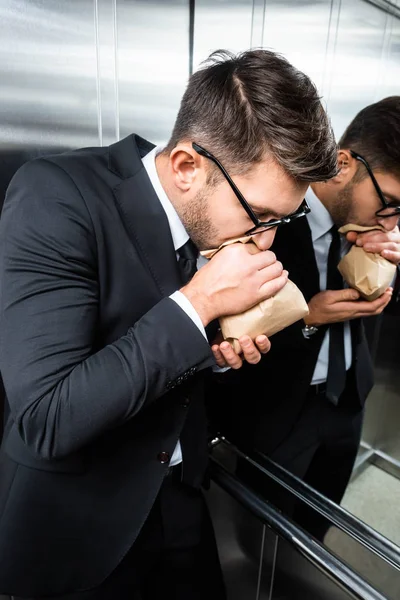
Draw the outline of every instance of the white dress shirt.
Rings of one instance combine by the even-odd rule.
[[[142,162],[157,196],[166,214],[170,228],[175,251],[182,247],[189,240],[189,236],[184,227],[174,207],[170,201],[161,184],[156,168],[155,157],[162,151],[163,147],[156,147],[142,159]],[[181,292],[177,291],[170,296],[192,320],[207,340],[205,329],[199,316],[189,300]],[[178,441],[170,461],[170,466],[174,466],[182,462],[182,455],[180,442]],[[196,263],[198,269],[205,265],[208,260],[200,255]],[[216,368],[213,370],[220,370]]]
[[[332,219],[329,213],[310,187],[306,195],[306,199],[312,211],[306,217],[310,226],[312,236],[312,240],[319,274],[320,290],[326,290],[327,278],[327,266],[329,250],[332,239],[330,230],[334,224]],[[326,382],[328,373],[329,353],[329,341],[330,335],[329,328],[325,335],[320,351],[313,375],[311,384],[314,385]],[[352,362],[352,349],[350,323],[348,321],[344,323],[344,337],[346,370],[350,369]],[[348,252],[350,245],[343,236],[341,239],[341,252],[342,256]]]

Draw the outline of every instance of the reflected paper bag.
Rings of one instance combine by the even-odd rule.
[[[306,316],[309,312],[307,304],[302,294],[295,284],[289,280],[282,290],[275,295],[244,312],[239,314],[222,317],[219,320],[224,339],[230,342],[237,353],[241,350],[238,340],[242,335],[249,335],[253,340],[259,335],[263,334],[271,336]],[[260,251],[249,236],[228,241],[215,250],[204,251],[200,253],[207,258],[211,258],[223,247],[235,243],[251,243],[251,251],[255,253]]]
[[[391,284],[396,272],[396,266],[379,254],[365,252],[364,248],[353,245],[350,251],[339,263],[338,268],[344,279],[350,287],[357,290],[365,300],[372,301],[379,297]],[[350,231],[361,232],[376,230],[384,230],[380,227],[365,227],[353,224],[349,224],[339,229],[340,233],[345,234]]]

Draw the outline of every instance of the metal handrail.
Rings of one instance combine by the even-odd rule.
[[[396,569],[400,571],[400,550],[398,546],[368,525],[294,475],[278,464],[259,452],[249,453],[244,453],[223,437],[217,438],[232,450],[239,457],[246,460],[252,465],[317,512],[326,518],[334,525],[354,539],[373,553]]]
[[[400,7],[390,0],[363,0],[367,3],[376,7],[384,12],[397,18],[400,18]]]
[[[215,458],[210,456],[210,472],[212,480],[217,484],[266,525],[270,527],[281,537],[285,539],[303,556],[337,585],[343,589],[353,598],[360,600],[388,600],[384,596],[363,579],[349,567],[330,552],[321,544],[309,536],[289,519],[283,515],[254,492],[245,486],[241,481],[218,462]]]

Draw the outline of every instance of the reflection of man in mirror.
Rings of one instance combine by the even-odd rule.
[[[364,329],[363,318],[381,314],[387,306],[396,307],[396,299],[390,287],[374,301],[366,301],[354,290],[346,288],[336,265],[352,244],[362,246],[367,252],[378,253],[396,265],[400,264],[400,236],[397,224],[400,212],[400,96],[385,99],[363,109],[350,124],[340,140],[338,154],[339,174],[329,181],[312,184],[305,197],[312,210],[306,219],[301,219],[278,231],[272,248],[288,270],[292,281],[298,285],[306,297],[310,312],[305,322],[299,322],[274,336],[271,351],[256,365],[246,365],[242,371],[226,373],[219,393],[225,396],[228,404],[222,418],[233,415],[228,434],[242,444],[248,445],[267,455],[337,503],[341,501],[350,477],[359,445],[364,404],[373,384],[372,364]],[[299,506],[294,511],[294,519],[322,540],[328,524]],[[285,508],[285,502],[276,496],[267,479],[258,477],[252,469],[240,465],[241,474],[268,498]],[[372,227],[380,225],[382,230],[358,234],[353,232],[341,237],[337,228],[349,223]]]

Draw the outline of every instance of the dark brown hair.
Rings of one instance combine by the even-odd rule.
[[[368,162],[373,170],[381,170],[400,177],[400,96],[391,96],[366,107],[357,114],[344,133],[339,144],[340,148],[354,151],[363,156]],[[360,164],[355,178],[359,181],[368,175],[366,169]]]
[[[267,153],[280,164],[287,173],[297,180],[310,182],[321,181],[331,178],[337,173],[337,148],[330,123],[315,86],[308,77],[290,64],[285,58],[271,51],[256,49],[236,55],[224,50],[215,51],[197,72],[192,75],[182,101],[171,138],[166,151],[170,151],[181,141],[195,141],[214,154],[229,169],[237,173],[247,171],[252,164],[260,162]]]

